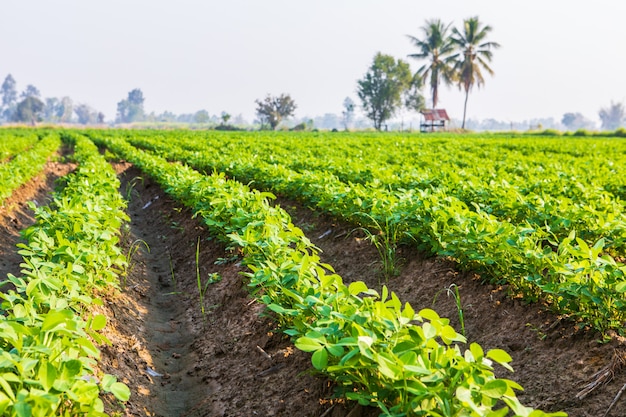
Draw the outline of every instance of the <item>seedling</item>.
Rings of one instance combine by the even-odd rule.
[[[203,319],[203,323],[206,322],[206,311],[204,303],[204,299],[209,285],[213,284],[222,280],[220,273],[210,273],[207,280],[204,284],[202,282],[199,265],[200,239],[198,237],[196,248],[195,258],[196,264],[196,271],[197,285],[199,293],[199,300],[201,312]],[[214,306],[210,307],[214,309]]]
[[[464,312],[462,307],[460,294],[458,285],[453,283],[449,286],[439,291],[435,296],[433,300],[433,308],[435,304],[439,294],[444,290],[448,296],[453,296],[456,304],[459,321],[461,328],[461,333],[465,338],[466,336],[464,317]]]
[[[126,186],[126,201],[130,201],[133,194],[138,194],[138,193],[135,188],[140,182],[143,186],[144,181],[143,177],[139,176],[137,176],[133,178],[128,183]]]
[[[380,257],[382,268],[382,273],[387,282],[390,278],[400,275],[401,259],[398,255],[397,249],[400,232],[400,225],[396,222],[391,222],[388,216],[385,220],[385,224],[383,227],[372,215],[364,214],[373,222],[375,233],[364,227],[356,229],[364,232],[367,238],[376,248]]]
[[[216,265],[227,265],[225,264],[233,263],[240,259],[238,254],[235,254],[230,256],[217,258],[217,260],[213,263]]]
[[[127,282],[127,278],[130,274],[134,266],[133,258],[136,253],[140,248],[143,244],[145,247],[149,254],[150,252],[149,245],[145,241],[141,239],[136,239],[130,246],[126,258],[125,268],[123,272],[123,287],[126,287]]]

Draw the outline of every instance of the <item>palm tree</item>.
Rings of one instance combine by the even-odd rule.
[[[455,28],[452,29],[452,41],[455,45],[461,51],[452,57],[455,62],[454,66],[459,87],[465,89],[465,98],[462,128],[465,128],[466,112],[469,93],[474,85],[480,86],[484,84],[483,70],[493,76],[493,71],[488,64],[492,59],[492,49],[496,49],[500,47],[498,43],[485,40],[492,29],[489,25],[483,26],[477,16],[464,20],[462,32]]]
[[[430,88],[432,93],[433,109],[436,108],[438,100],[438,87],[442,78],[449,85],[453,80],[453,70],[450,59],[451,55],[454,51],[454,45],[451,38],[448,33],[451,25],[445,24],[438,19],[433,20],[427,20],[425,25],[421,29],[424,35],[422,39],[407,35],[419,52],[414,54],[409,54],[408,57],[420,60],[428,60],[428,62],[418,69],[417,76],[422,80],[430,79]]]

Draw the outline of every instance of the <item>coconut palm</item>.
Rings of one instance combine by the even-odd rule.
[[[454,51],[454,45],[449,35],[450,24],[445,24],[440,19],[427,20],[425,25],[421,29],[425,38],[421,39],[407,34],[407,36],[419,52],[414,54],[409,54],[408,57],[420,60],[427,60],[428,62],[418,69],[416,75],[422,80],[430,79],[430,87],[432,95],[433,109],[436,108],[438,100],[438,89],[441,79],[449,85],[453,80],[453,72],[452,63],[450,59]]]
[[[455,62],[454,67],[459,88],[463,88],[465,92],[465,98],[462,128],[465,128],[466,112],[469,93],[474,85],[479,87],[484,84],[483,70],[493,76],[493,71],[488,64],[492,59],[492,50],[501,47],[497,42],[485,41],[492,29],[490,25],[482,25],[477,16],[464,20],[463,25],[463,30],[459,31],[456,27],[452,29],[452,42],[461,51],[452,57]]]

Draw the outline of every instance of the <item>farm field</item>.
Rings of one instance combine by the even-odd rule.
[[[366,285],[350,293],[351,302],[368,288],[381,292],[383,283],[417,311],[429,308],[450,319],[454,335],[442,323],[435,350],[459,344],[464,352],[473,342],[493,352],[493,361],[507,363],[499,348],[511,355],[514,374],[494,363],[495,377],[513,380],[526,390],[516,394],[522,404],[549,412],[565,411],[572,416],[603,415],[626,380],[621,370],[624,300],[623,142],[619,139],[406,137],[385,135],[218,134],[204,132],[76,131],[65,135],[91,139],[105,151],[117,175],[129,220],[122,227],[120,246],[129,256],[120,276],[120,292],[99,290],[105,302],[93,310],[109,319],[102,332],[113,344],[102,344],[98,368],[128,385],[132,397],[123,407],[111,394],[103,394],[110,415],[308,415],[313,416],[378,415],[383,411],[329,398],[338,383],[312,374],[313,366],[323,370],[337,352],[316,342],[317,333],[301,330],[302,323],[288,319],[306,301],[318,315],[324,312],[325,289],[316,298],[297,298],[297,284],[269,299],[273,287],[263,283],[255,303],[245,283],[260,278],[258,261],[270,249],[253,246],[252,236],[235,231],[260,221],[260,211],[242,211],[266,204],[264,195],[252,194],[220,175],[204,175],[216,171],[279,195],[274,203],[283,208],[310,242],[321,249],[319,265],[330,264],[346,284],[362,280]],[[613,362],[614,379],[581,400],[575,397],[596,372]],[[11,231],[32,221],[12,213],[29,192],[17,191],[3,216],[3,225]],[[373,365],[353,364],[381,384],[394,377],[393,369],[380,373],[381,359]],[[391,245],[397,258],[385,258],[371,242],[375,236],[396,236]],[[489,395],[482,399],[484,407],[504,392],[498,382],[491,382]],[[190,164],[197,172],[173,164],[158,165],[161,156]],[[2,272],[16,274],[16,263],[7,261]],[[456,211],[444,218],[432,215],[452,206]],[[183,184],[187,193],[212,196],[204,201],[180,192]],[[270,210],[268,219],[285,220],[283,213]],[[623,399],[607,415],[622,415]],[[276,300],[286,296],[299,301],[280,305]],[[289,234],[284,236],[291,247],[301,245]],[[329,372],[344,383],[347,377],[335,370]],[[229,194],[216,194],[221,185],[230,187]],[[431,323],[440,323],[430,312],[423,313]],[[295,345],[277,326],[289,330]],[[272,313],[263,315],[264,303],[269,305]],[[414,156],[412,162],[402,158],[403,152]],[[431,205],[407,206],[421,200]],[[15,233],[7,233],[7,239],[19,240]],[[342,286],[328,278],[340,294]],[[504,245],[508,252],[489,250]],[[452,391],[456,402],[463,391]],[[515,204],[503,199],[515,194]],[[236,216],[227,214],[234,203]],[[452,170],[441,167],[463,163]],[[460,296],[461,314],[454,295]],[[487,381],[500,381],[485,373]],[[501,234],[503,241],[489,242]]]

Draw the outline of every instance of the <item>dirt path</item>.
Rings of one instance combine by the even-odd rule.
[[[131,196],[128,212],[131,218],[130,227],[124,239],[129,247],[134,242],[145,242],[150,249],[149,254],[143,243],[139,243],[125,289],[121,294],[108,297],[105,314],[112,318],[106,332],[113,345],[103,348],[102,369],[117,376],[130,386],[133,396],[123,409],[111,401],[109,409],[129,416],[197,417],[202,416],[320,416],[333,405],[326,398],[330,393],[327,382],[306,374],[310,368],[310,356],[294,350],[290,342],[275,327],[271,319],[260,317],[263,308],[249,297],[241,274],[244,270],[222,244],[211,239],[200,222],[165,195],[161,189],[129,165],[116,165],[122,181],[122,193]],[[201,313],[196,271],[196,251],[199,240],[200,278],[204,286],[211,276],[216,282],[208,285],[204,300],[205,316]],[[341,417],[342,406],[333,406],[339,414],[326,414]]]

